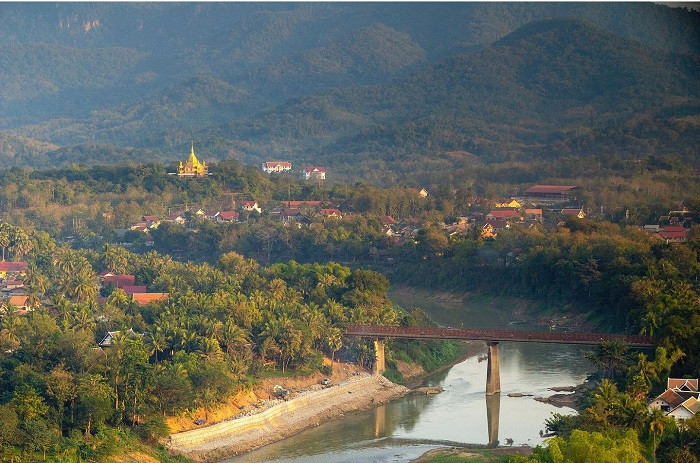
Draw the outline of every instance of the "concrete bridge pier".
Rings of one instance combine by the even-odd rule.
[[[499,371],[498,342],[490,341],[487,344],[488,352],[487,371],[486,396],[500,393],[500,375]]]
[[[488,443],[488,447],[497,447],[499,444],[499,427],[500,405],[500,393],[486,396],[487,417]]]
[[[373,375],[383,375],[386,369],[385,358],[384,339],[374,339],[375,356],[375,360],[373,364]]]

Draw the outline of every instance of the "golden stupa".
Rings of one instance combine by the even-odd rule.
[[[178,169],[178,176],[204,176],[208,175],[208,167],[204,161],[200,162],[197,158],[195,154],[194,147],[192,141],[190,156],[184,164],[180,161]]]

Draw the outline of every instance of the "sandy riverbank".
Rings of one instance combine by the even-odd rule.
[[[308,391],[294,398],[266,409],[257,414],[226,421],[207,427],[170,435],[168,446],[171,451],[183,454],[197,461],[215,461],[255,449],[290,436],[320,423],[352,411],[368,409],[402,396],[409,392],[407,388],[393,383],[382,376],[373,376],[365,374],[353,377],[339,384],[327,388]]]

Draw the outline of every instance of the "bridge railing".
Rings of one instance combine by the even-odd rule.
[[[534,331],[468,329],[386,326],[370,325],[355,325],[347,328],[344,333],[349,336],[387,338],[410,338],[503,341],[594,345],[601,342],[614,341],[624,342],[632,347],[650,347],[654,345],[654,340],[651,336],[569,332],[556,332]]]

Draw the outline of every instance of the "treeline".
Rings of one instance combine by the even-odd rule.
[[[369,367],[373,360],[372,347],[361,342],[345,343],[340,330],[348,323],[417,324],[424,319],[395,309],[387,299],[388,280],[376,272],[350,269],[334,263],[302,265],[292,262],[265,268],[235,253],[226,253],[213,265],[174,262],[170,257],[151,252],[140,256],[110,245],[99,251],[58,248],[47,236],[30,233],[32,243],[24,257],[30,263],[25,280],[29,295],[27,315],[4,303],[0,323],[0,415],[3,419],[0,443],[3,460],[34,461],[36,452],[60,453],[65,460],[98,459],[115,450],[114,441],[129,441],[119,429],[129,429],[154,442],[168,433],[165,417],[203,408],[206,412],[236,391],[249,386],[260,373],[272,369],[308,372],[324,368],[321,356],[336,357],[339,353]],[[135,274],[137,284],[170,294],[167,301],[138,305],[120,289],[109,286],[99,291],[97,270]],[[108,347],[96,347],[109,332]]]
[[[495,241],[466,238],[446,239],[439,230],[427,229],[418,234],[418,243],[411,257],[399,261],[392,279],[413,285],[461,291],[483,290],[535,298],[548,303],[572,303],[586,308],[610,326],[653,335],[659,344],[672,351],[680,350],[684,355],[675,366],[674,373],[696,376],[700,373],[700,325],[699,321],[700,297],[698,253],[700,249],[700,231],[697,227],[692,230],[687,244],[667,244],[638,229],[572,218],[564,226],[551,230],[515,227],[499,233]]]

